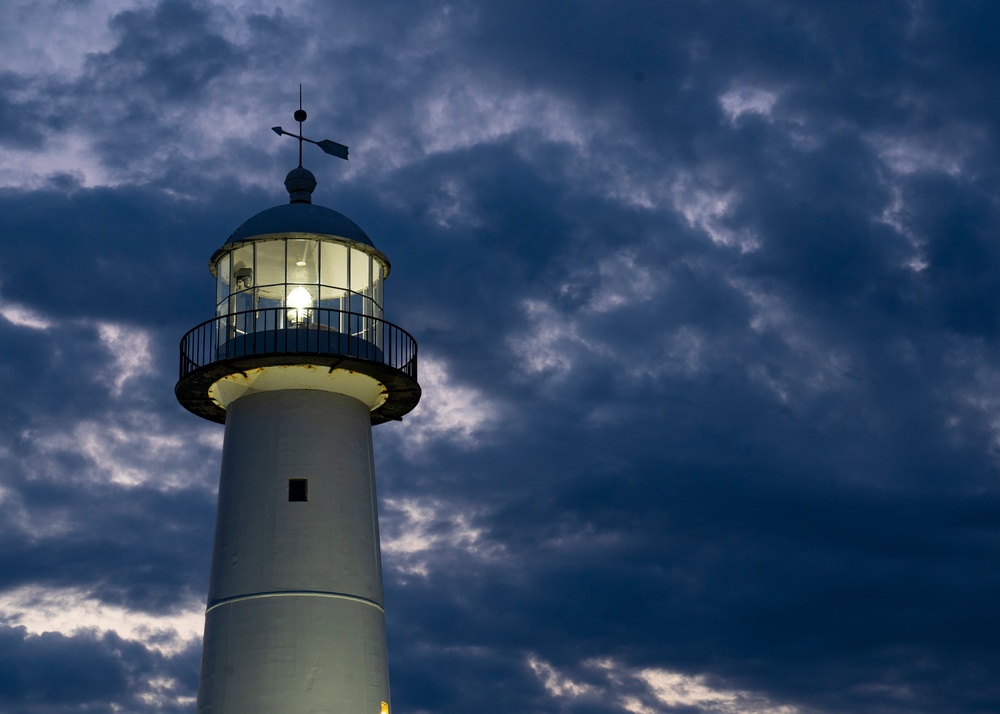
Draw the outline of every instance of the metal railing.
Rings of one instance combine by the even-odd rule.
[[[302,309],[277,307],[238,312],[220,316],[202,323],[185,334],[180,343],[180,379],[203,367],[224,360],[262,355],[335,355],[378,363],[397,369],[413,379],[417,379],[417,345],[415,339],[403,329],[379,318],[363,314],[327,308]]]

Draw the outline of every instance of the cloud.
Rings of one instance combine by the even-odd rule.
[[[431,443],[451,442],[463,448],[473,448],[479,440],[487,436],[495,423],[502,419],[501,405],[472,386],[456,383],[449,373],[447,362],[422,356],[420,363],[420,381],[423,393],[417,408],[404,419],[402,426],[395,430],[395,437],[407,453],[416,455]]]
[[[743,114],[759,114],[766,118],[770,118],[773,109],[779,98],[779,94],[773,91],[751,86],[742,86],[731,89],[719,97],[719,102],[730,121],[734,124]]]
[[[165,0],[151,3],[15,2],[0,33],[0,214],[3,224],[0,319],[0,602],[10,618],[0,632],[0,710],[14,714],[126,711],[190,712],[197,680],[199,601],[205,594],[222,429],[187,414],[172,397],[179,336],[214,313],[215,295],[204,261],[246,217],[286,199],[280,180],[297,161],[295,144],[268,129],[289,122],[303,82],[308,136],[350,144],[351,162],[304,154],[320,182],[315,199],[357,220],[394,261],[385,314],[419,339],[423,401],[405,420],[375,430],[394,706],[414,712],[857,712],[964,714],[997,707],[996,556],[1000,296],[997,191],[996,8],[989,4],[887,2],[873,6],[771,2],[637,2],[626,14],[613,5],[416,2],[375,10],[363,3]]]
[[[503,555],[503,544],[488,542],[482,530],[473,524],[474,514],[461,513],[454,505],[444,502],[432,502],[426,499],[408,498],[404,499],[384,499],[383,519],[389,527],[381,540],[381,548],[390,569],[405,576],[417,575],[427,577],[434,562],[442,557],[453,558],[459,553],[476,558],[492,559]]]
[[[176,655],[187,649],[192,643],[199,644],[204,622],[204,609],[201,603],[190,603],[186,611],[171,614],[145,613],[109,604],[78,588],[47,588],[36,586],[23,586],[0,593],[0,616],[7,625],[24,627],[32,636],[53,633],[72,636],[83,630],[100,634],[112,632],[123,639],[142,643],[144,647],[169,655]]]
[[[23,627],[0,628],[0,638],[3,642],[4,687],[0,692],[0,703],[13,714],[25,712],[60,712],[141,711],[154,707],[159,711],[178,713],[189,710],[195,701],[183,692],[190,688],[191,659],[195,652],[192,648],[174,662],[146,650],[140,645],[117,637],[110,633],[100,636],[86,630],[69,638],[52,632],[39,635],[26,634]]]
[[[0,307],[0,314],[12,324],[21,327],[37,330],[46,330],[52,327],[52,323],[45,318],[39,315],[30,309],[21,306],[8,304],[4,306]]]
[[[747,229],[733,229],[731,218],[735,204],[739,202],[739,196],[733,189],[723,191],[707,186],[698,186],[698,181],[691,176],[683,176],[676,180],[671,190],[674,208],[682,214],[690,226],[701,230],[716,244],[729,247],[738,247],[741,252],[751,252],[760,249],[760,240]]]
[[[712,686],[704,675],[690,675],[659,668],[630,669],[610,658],[592,658],[583,662],[579,673],[591,679],[590,683],[575,681],[561,673],[551,664],[530,655],[527,660],[528,665],[541,681],[547,693],[555,700],[588,700],[608,711],[630,712],[634,714],[655,714],[662,711],[695,711],[707,714],[796,714],[802,710],[793,705],[777,705],[758,694]]]
[[[796,707],[787,705],[775,705],[758,695],[744,691],[720,689],[709,686],[704,676],[691,676],[660,669],[644,669],[637,673],[637,677],[648,685],[659,703],[671,707],[700,707],[703,711],[712,712],[751,714],[795,714],[800,710]]]
[[[77,73],[88,54],[109,49],[113,45],[114,37],[108,22],[117,15],[138,5],[134,0],[112,0],[108,2],[67,4],[52,0],[37,2],[14,0],[8,8],[12,21],[4,27],[1,55],[5,69],[12,72],[53,74],[60,72]]]
[[[167,431],[163,422],[138,410],[130,410],[103,422],[85,420],[76,423],[69,433],[32,433],[28,438],[35,448],[38,458],[35,471],[40,475],[57,471],[53,464],[68,458],[81,461],[82,468],[70,477],[92,483],[109,482],[125,488],[141,486],[167,490],[203,485],[203,474],[188,472],[186,468],[164,468],[171,455],[182,451],[190,442],[188,438]],[[217,445],[217,440],[199,434],[194,442],[205,447]]]
[[[149,335],[143,330],[128,326],[105,323],[96,325],[100,340],[113,356],[114,361],[109,372],[112,394],[117,397],[121,396],[125,383],[132,379],[152,372]]]

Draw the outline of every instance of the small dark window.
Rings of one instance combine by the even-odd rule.
[[[289,502],[304,502],[308,501],[308,479],[289,479],[288,486],[288,498]]]

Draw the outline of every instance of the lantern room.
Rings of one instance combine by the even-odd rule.
[[[315,326],[366,339],[373,319],[381,319],[383,314],[383,283],[390,270],[389,262],[359,226],[342,214],[309,201],[315,181],[307,170],[299,168],[290,173],[285,183],[292,199],[290,203],[263,211],[242,224],[211,258],[209,267],[216,279],[216,315],[231,316],[241,332]]]
[[[313,321],[315,308],[324,308],[378,318],[382,317],[382,286],[389,267],[387,261],[373,247],[346,240],[339,236],[287,232],[256,237],[236,244],[228,244],[213,257],[211,269],[216,278],[217,292],[217,312],[219,316],[269,308],[285,308],[284,319],[289,326],[306,325]]]
[[[416,378],[416,343],[408,333],[383,319],[383,287],[391,264],[359,226],[339,212],[311,203],[311,193],[317,183],[310,172],[299,166],[284,180],[291,202],[264,210],[243,223],[211,257],[208,265],[215,279],[215,317],[190,331],[181,343],[181,379],[176,390],[181,403],[198,415],[223,422],[227,404],[247,391],[289,386],[347,393],[369,404],[374,423],[399,418],[415,406],[420,394]]]

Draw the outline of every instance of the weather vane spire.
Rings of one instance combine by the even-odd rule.
[[[348,146],[326,139],[318,142],[303,136],[302,129],[302,124],[307,118],[307,114],[302,107],[302,86],[300,82],[299,91],[299,109],[295,111],[293,117],[299,124],[299,134],[294,134],[286,131],[280,126],[272,127],[273,131],[280,136],[287,135],[299,139],[299,168],[302,168],[302,146],[303,142],[307,142],[317,145],[326,153],[333,156],[348,160]]]

